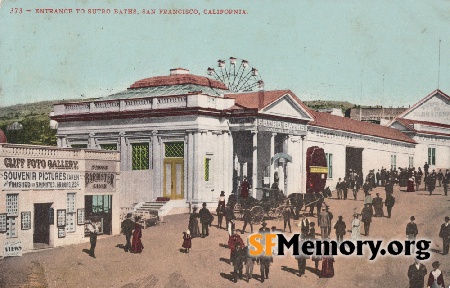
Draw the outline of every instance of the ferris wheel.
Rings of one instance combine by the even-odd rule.
[[[224,83],[230,91],[236,92],[246,92],[264,88],[264,83],[261,78],[257,69],[251,66],[247,60],[238,59],[231,56],[228,60],[218,60],[218,70],[210,67],[207,70],[208,75],[213,76],[215,79]]]

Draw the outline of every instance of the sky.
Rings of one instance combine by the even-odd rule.
[[[246,60],[259,71],[266,90],[291,89],[302,101],[317,100],[348,101],[356,104],[400,107],[412,105],[438,88],[450,95],[450,1],[332,0],[177,0],[0,0],[0,106],[49,100],[77,99],[102,97],[124,90],[139,79],[170,74],[169,69],[179,67],[189,69],[192,74],[207,76],[206,68],[217,66],[217,60],[232,57]],[[204,15],[204,9],[244,9],[248,14],[234,15]],[[200,15],[161,15],[158,9],[198,9]],[[72,14],[36,14],[36,8],[72,8]],[[135,9],[139,14],[114,14],[114,9]],[[88,14],[87,9],[111,9],[109,14]],[[156,15],[143,15],[142,9],[156,9]],[[77,13],[75,9],[85,9],[85,14]]]

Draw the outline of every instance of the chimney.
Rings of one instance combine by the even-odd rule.
[[[175,75],[186,74],[190,74],[188,69],[180,68],[173,68],[175,69],[170,69],[170,75]]]
[[[264,90],[262,90],[258,92],[258,109],[260,109],[264,108]]]

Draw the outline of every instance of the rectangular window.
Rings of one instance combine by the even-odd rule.
[[[179,158],[183,158],[184,156],[184,142],[172,142],[168,143],[165,143],[165,157],[168,158],[172,158],[174,157]]]
[[[391,155],[391,170],[397,169],[396,168],[396,155]]]
[[[328,169],[328,173],[327,178],[332,178],[333,176],[333,163],[332,165],[333,154],[327,153],[325,153],[326,157],[327,165]]]
[[[205,158],[205,165],[204,178],[206,182],[209,182],[211,178],[210,170],[211,158]]]
[[[77,148],[81,149],[83,148],[87,148],[87,144],[71,144],[71,148]]]
[[[132,144],[132,170],[148,170],[149,168],[149,143],[134,143],[136,144]]]
[[[101,151],[102,150],[118,151],[117,150],[117,144],[100,144]]]
[[[409,168],[413,168],[414,166],[414,157],[410,156],[409,159]]]
[[[67,204],[66,223],[66,232],[69,233],[75,232],[76,222],[76,193],[67,193]]]
[[[435,164],[436,162],[435,163],[436,155],[436,148],[428,148],[428,164],[431,165],[437,165]]]
[[[18,217],[7,217],[7,221],[6,226],[7,224],[6,238],[16,238],[18,237],[17,232],[17,221]]]

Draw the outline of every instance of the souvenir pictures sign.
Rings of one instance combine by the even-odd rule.
[[[84,225],[85,221],[85,210],[83,209],[77,209],[77,225]]]
[[[7,230],[7,213],[1,213],[0,216],[0,233],[5,233]]]
[[[31,211],[24,211],[26,212],[21,212],[21,229],[23,230],[27,230],[31,229]]]
[[[66,226],[66,210],[64,209],[58,209],[57,212],[57,225],[58,227],[62,227]]]

